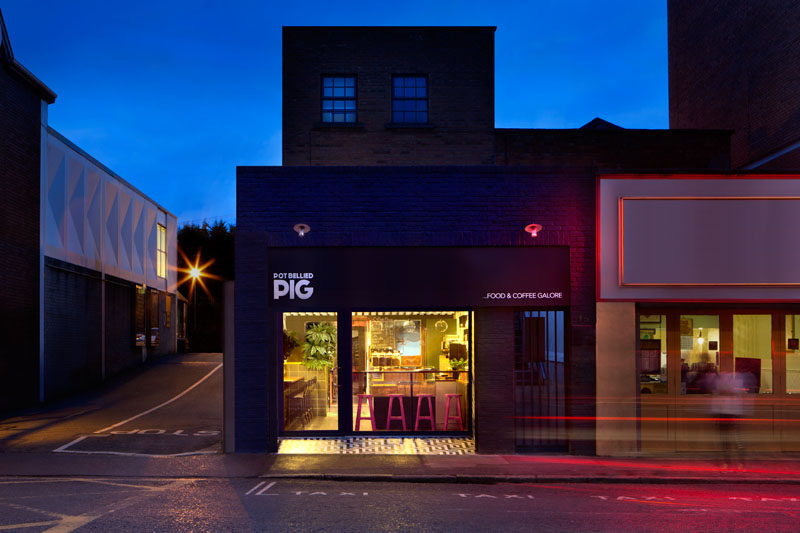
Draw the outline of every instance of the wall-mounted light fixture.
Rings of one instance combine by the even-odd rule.
[[[525,231],[531,234],[532,237],[534,238],[538,236],[538,232],[542,230],[543,226],[539,224],[533,223],[531,224],[530,224],[525,227]]]
[[[310,232],[311,229],[309,225],[302,223],[297,223],[299,224],[295,224],[293,228],[295,232],[297,232],[300,238],[301,237],[302,238],[305,234]]]

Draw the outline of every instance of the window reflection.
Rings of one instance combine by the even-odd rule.
[[[772,394],[773,390],[772,380],[771,315],[764,314],[762,315],[733,315],[733,340],[734,372],[742,378],[744,385],[750,393]]]
[[[639,352],[640,374],[640,394],[664,394],[668,393],[667,384],[667,328],[665,315],[653,315],[639,314]]]
[[[800,394],[800,338],[800,314],[795,314],[785,316],[785,341],[784,345],[786,356],[786,390],[787,394]]]
[[[679,323],[680,335],[681,381],[681,394],[709,394],[713,392],[715,378],[718,372],[720,363],[719,350],[719,315],[680,315]]]

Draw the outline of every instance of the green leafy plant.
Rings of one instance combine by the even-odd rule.
[[[468,359],[451,359],[450,362],[451,369],[455,371],[463,371],[467,369],[468,363]]]
[[[283,330],[283,359],[286,360],[289,358],[294,349],[301,345],[299,341],[298,341],[296,332],[292,331]]]
[[[312,370],[325,370],[333,367],[336,355],[336,346],[337,332],[334,324],[325,322],[321,322],[310,325],[306,331],[306,341],[302,347],[304,355],[303,363],[308,368]]]

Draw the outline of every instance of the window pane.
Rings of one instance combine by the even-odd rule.
[[[423,100],[419,100],[417,101],[416,102],[416,110],[419,111],[427,111],[427,101]]]
[[[418,113],[418,118],[420,123],[427,123],[428,121],[428,116],[427,112],[422,112]]]
[[[362,432],[394,430],[423,432],[468,429],[469,425],[468,391],[470,370],[469,353],[469,313],[462,311],[448,312],[402,311],[398,312],[355,312],[352,317],[353,387],[352,391],[353,429]],[[446,428],[445,410],[447,395],[451,395],[450,415],[461,413],[461,421],[451,420]],[[419,424],[416,424],[418,402],[421,402]],[[401,402],[405,415],[405,422],[399,414]],[[370,416],[369,401],[373,402],[373,417]],[[390,400],[393,419],[389,419]]]
[[[733,315],[733,343],[734,371],[737,378],[741,378],[742,385],[751,393],[769,394],[773,393],[772,374],[771,329],[771,315]]]
[[[681,380],[681,394],[709,394],[713,392],[714,384],[719,366],[719,315],[680,315]]]
[[[404,96],[407,97],[414,97],[416,92],[414,88],[408,88],[408,87],[404,89]]]
[[[324,430],[338,430],[338,397],[336,385],[338,381],[336,371],[338,365],[337,336],[337,313],[283,313],[283,340],[282,345],[283,367],[283,429],[289,431]],[[312,353],[303,350],[306,344],[319,348]]]
[[[344,88],[342,87],[336,87],[338,88],[334,88],[334,97],[344,97]]]
[[[800,313],[793,315],[787,315],[785,319],[785,342],[784,347],[786,350],[786,389],[787,394],[800,394],[800,346],[798,346],[800,333]]]
[[[396,112],[393,112],[393,122],[398,123],[402,122],[403,120],[403,113],[398,111],[394,111]]]
[[[349,87],[345,89],[345,96],[348,97],[354,97],[354,88],[350,87]]]
[[[345,102],[340,100],[336,101],[334,101],[334,109],[338,110],[343,109],[344,109],[344,106]]]
[[[336,77],[338,78],[334,78],[334,87],[344,87],[344,79],[340,77]]]
[[[426,88],[422,87],[423,88],[417,88],[416,91],[416,96],[418,97],[422,97],[422,98],[426,97]]]
[[[323,110],[329,110],[333,108],[333,102],[330,100],[323,100],[322,105]]]
[[[348,87],[354,87],[354,82],[355,78],[351,77],[347,77],[349,78],[345,78],[345,85]]]
[[[667,394],[668,390],[667,379],[667,332],[665,315],[655,315],[639,314],[639,353],[640,375],[640,394]]]
[[[396,97],[402,97],[404,93],[404,89],[402,88],[395,87],[393,90],[393,96]]]
[[[426,85],[426,79],[423,77],[417,77],[416,80],[416,86],[421,87],[427,86]]]
[[[401,111],[403,108],[403,103],[402,101],[398,101],[394,100],[392,104],[393,111]]]
[[[344,115],[341,113],[335,113],[334,116],[334,122],[343,122],[344,120]]]
[[[394,87],[402,87],[403,85],[403,78],[399,77],[394,77],[393,79],[393,83]]]
[[[332,114],[329,112],[325,113],[322,113],[322,121],[325,122],[331,122],[332,120]]]
[[[351,110],[349,109],[355,109],[355,101],[353,100],[348,100],[344,102],[345,104],[345,109]]]
[[[333,85],[333,78],[325,77],[327,78],[323,78],[323,87],[332,87]]]
[[[354,114],[356,113],[346,113],[346,122],[355,122],[356,115]]]

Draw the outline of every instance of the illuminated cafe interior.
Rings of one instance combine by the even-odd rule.
[[[283,432],[343,431],[370,434],[376,432],[429,434],[433,432],[459,433],[471,430],[471,380],[470,376],[471,342],[470,313],[466,311],[381,311],[352,313],[352,390],[344,390],[340,383],[340,357],[336,346],[337,332],[337,313],[286,312],[282,314],[283,332]],[[340,402],[350,402],[353,414],[351,428],[339,427]]]

